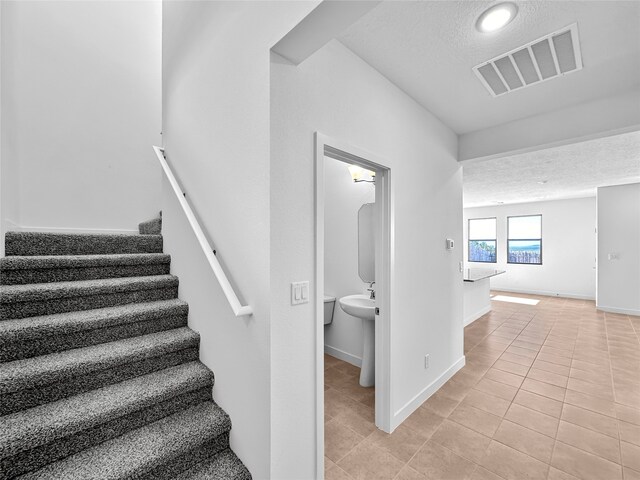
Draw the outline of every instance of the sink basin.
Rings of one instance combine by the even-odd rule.
[[[343,311],[348,314],[361,319],[363,330],[363,351],[360,378],[359,382],[362,387],[373,387],[375,382],[375,300],[370,299],[368,295],[358,294],[341,297],[339,303]]]
[[[375,300],[370,299],[368,295],[358,294],[351,295],[340,298],[339,303],[343,311],[348,314],[365,320],[374,320],[375,316]]]

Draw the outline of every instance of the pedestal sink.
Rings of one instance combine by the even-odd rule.
[[[344,312],[355,317],[362,319],[363,333],[363,352],[360,379],[360,386],[367,387],[375,386],[375,300],[371,299],[368,295],[357,294],[347,296],[340,298],[339,302],[340,306]]]

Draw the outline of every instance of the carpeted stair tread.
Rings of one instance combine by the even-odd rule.
[[[102,267],[116,265],[132,265],[147,264],[170,263],[170,255],[162,253],[137,253],[135,254],[115,254],[93,255],[63,255],[25,256],[11,256],[0,258],[0,270],[44,269],[65,268]]]
[[[98,309],[78,311],[8,320],[0,322],[0,345],[14,341],[39,339],[45,337],[103,328],[124,323],[132,323],[160,317],[166,315],[180,315],[188,313],[188,304],[177,298],[150,302],[128,304]]]
[[[43,355],[57,351],[83,347],[92,343],[105,343],[132,336],[139,332],[152,333],[164,325],[184,326],[187,324],[188,304],[180,299],[175,299],[129,304],[105,308],[7,320],[0,322],[0,362],[25,358],[38,354]],[[140,328],[134,328],[137,323]],[[123,328],[116,329],[119,325]]]
[[[150,275],[152,276],[98,279],[77,281],[18,285],[0,285],[0,320],[15,319],[74,311],[79,311],[103,308],[120,305],[178,298],[178,278],[171,275]]]
[[[5,458],[46,444],[107,422],[114,418],[122,417],[186,392],[212,386],[213,382],[213,373],[200,362],[190,362],[71,397],[5,416],[0,418],[0,458]]]
[[[10,256],[58,255],[83,255],[106,254],[139,253],[162,253],[162,235],[116,234],[75,234],[31,232],[7,232],[5,236],[5,255]]]
[[[165,465],[170,466],[174,460],[189,454],[200,446],[228,432],[231,427],[230,419],[226,413],[212,401],[202,403],[110,440],[50,464],[37,471],[28,473],[17,478],[24,480],[64,479],[69,480],[99,480],[145,478],[147,474]]]
[[[0,364],[0,395],[71,379],[79,375],[85,375],[129,363],[191,348],[197,348],[199,343],[199,334],[185,327],[175,329],[98,345],[66,351]]]
[[[0,286],[1,297],[0,303],[30,302],[72,297],[109,294],[133,290],[148,290],[158,288],[174,287],[178,285],[178,278],[172,275],[151,275],[153,276],[124,278],[100,279],[80,281],[19,285],[10,285]]]
[[[174,480],[251,480],[251,475],[244,465],[236,455],[230,449],[226,449],[213,457],[193,467],[174,478]]]
[[[0,258],[0,285],[16,285],[87,280],[106,278],[127,277],[137,277],[170,274],[170,255],[155,253],[140,254],[79,255],[41,256],[12,256]]]
[[[10,232],[5,235],[6,258],[0,259],[0,479],[129,480],[221,479],[250,480],[252,476],[229,448],[230,418],[212,399],[213,372],[199,361],[200,334],[188,328],[189,304],[178,299],[178,278],[170,274],[171,256],[162,253],[161,217],[139,224],[140,235],[111,235]]]

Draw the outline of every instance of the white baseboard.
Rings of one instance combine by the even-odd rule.
[[[466,327],[467,326],[482,316],[491,311],[491,305],[489,305],[474,313],[465,317],[464,322],[464,326]]]
[[[19,229],[20,227],[17,223],[9,219],[5,219],[4,222],[5,227],[8,229],[10,228],[15,229]]]
[[[362,360],[361,358],[331,346],[325,344],[324,348],[324,352],[329,355],[344,361],[360,368],[362,364]]]
[[[6,221],[7,231],[34,232],[57,233],[80,234],[139,234],[138,230],[120,229],[86,228],[53,227],[46,227],[26,226],[18,225],[10,221]]]
[[[392,432],[418,408],[432,395],[441,387],[456,373],[465,366],[465,356],[463,356],[457,361],[440,376],[415,396],[401,408],[395,412],[392,421],[391,430]]]
[[[595,300],[595,296],[578,294],[566,293],[561,293],[548,291],[525,289],[519,289],[496,287],[491,287],[491,290],[515,293],[537,295],[555,297],[564,298],[568,298],[584,300]]]
[[[614,307],[610,307],[606,306],[596,305],[597,310],[603,311],[605,312],[616,313],[625,315],[640,316],[640,310],[628,309],[623,309]]]

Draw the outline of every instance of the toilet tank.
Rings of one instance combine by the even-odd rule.
[[[324,324],[327,325],[332,323],[334,309],[335,303],[335,297],[324,295]]]

